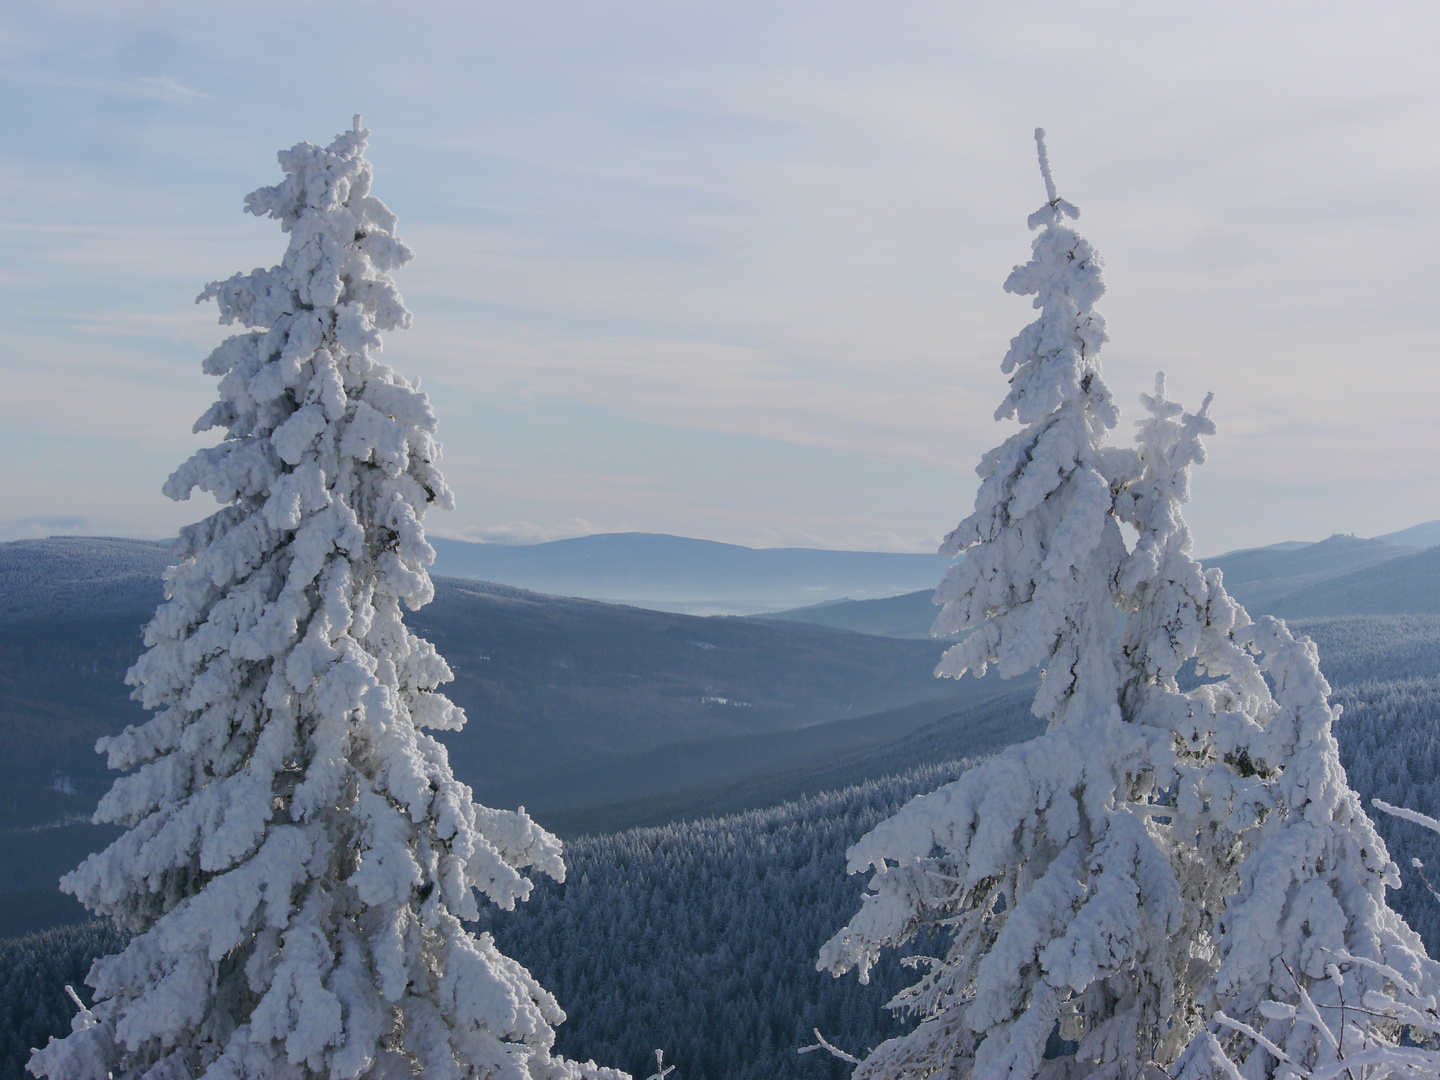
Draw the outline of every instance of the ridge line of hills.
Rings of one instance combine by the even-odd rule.
[[[1313,544],[1284,544],[1241,550],[1202,560],[1203,566],[1221,569],[1226,590],[1244,605],[1252,616],[1268,614],[1291,619],[1327,615],[1365,615],[1440,614],[1440,545],[1417,550],[1373,539],[1337,535]],[[764,614],[760,618],[800,622],[880,636],[926,640],[937,611],[932,602],[933,588],[880,599],[841,601]]]
[[[663,534],[611,533],[526,545],[499,545],[430,537],[437,552],[434,575],[505,584],[549,595],[570,596],[692,614],[780,614],[799,621],[816,621],[799,613],[847,602],[877,601],[935,588],[950,563],[937,555],[796,548],[758,548]],[[47,544],[52,563],[68,551],[63,570],[66,584],[84,583],[85,602],[107,601],[105,590],[125,592],[139,563],[145,576],[166,564],[167,542],[98,537],[54,537],[0,544],[9,557],[0,559],[0,620],[13,621],[28,607],[49,618],[72,597],[32,588],[23,571],[23,552]],[[1338,555],[1345,571],[1362,568],[1354,553],[1333,552],[1337,544],[1369,546],[1372,562],[1440,544],[1440,521],[1432,521],[1368,540],[1339,536],[1317,543],[1289,541],[1267,547],[1231,551],[1202,562],[1225,567],[1227,586],[1237,585],[1240,565],[1293,556],[1314,562]],[[1308,582],[1295,582],[1295,588],[1336,574],[1321,566]]]
[[[408,618],[448,658],[458,677],[449,689],[471,718],[464,731],[444,736],[457,772],[487,805],[526,805],[547,825],[569,837],[761,806],[897,772],[921,762],[972,756],[1034,734],[1028,703],[1034,680],[935,680],[930,673],[946,643],[928,639],[930,589],[868,601],[847,601],[766,618],[691,615],[540,594],[520,587],[438,576],[435,601]],[[96,738],[145,719],[122,680],[141,649],[139,630],[159,602],[168,546],[106,537],[0,543],[0,869],[0,936],[35,926],[36,911],[58,899],[53,880],[111,835],[84,820],[112,779],[93,749]],[[1322,640],[1322,660],[1331,679],[1362,680],[1374,664],[1342,659],[1362,655],[1367,635],[1382,641],[1393,669],[1431,677],[1432,628],[1440,611],[1440,547],[1417,551],[1376,540],[1334,537],[1316,544],[1250,549],[1209,560],[1253,614],[1340,618],[1351,635],[1336,654]]]

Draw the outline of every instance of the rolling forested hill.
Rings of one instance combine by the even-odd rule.
[[[467,675],[457,687],[482,738],[523,737],[528,716],[537,739],[554,738],[572,709],[591,708],[616,741],[588,751],[618,791],[647,776],[689,776],[688,782],[621,801],[582,785],[590,769],[553,772],[572,793],[538,816],[567,836],[568,883],[540,882],[531,901],[512,913],[487,912],[483,926],[560,998],[570,1015],[559,1044],[566,1054],[645,1071],[660,1046],[681,1080],[725,1077],[830,1078],[847,1071],[823,1054],[797,1055],[816,1027],[856,1052],[895,1030],[880,1007],[903,978],[891,957],[869,988],[813,972],[815,950],[857,904],[861,882],[843,875],[843,849],[905,799],[956,776],[967,758],[987,753],[1039,729],[1026,707],[1033,685],[967,681],[939,685],[974,697],[908,700],[940,646],[738,619],[700,619],[552,598],[469,582],[441,582],[437,602],[414,620]],[[88,746],[94,732],[140,714],[118,681],[138,648],[137,626],[155,578],[133,566],[165,557],[89,541],[101,557],[101,570],[76,572],[80,585],[25,592],[0,615],[0,727],[9,803],[0,852],[10,891],[0,893],[0,931],[24,928],[25,905],[55,898],[53,880],[104,835],[64,817],[88,809],[105,778]],[[1440,817],[1440,613],[1332,614],[1295,619],[1296,629],[1313,637],[1344,713],[1336,730],[1351,783],[1362,793]],[[0,942],[0,1080],[17,1080],[28,1047],[67,1027],[71,1010],[61,988],[120,942],[111,928],[90,923]],[[1374,815],[1407,884],[1391,902],[1440,952],[1440,908],[1409,864],[1415,858],[1440,873],[1440,838],[1408,823]],[[1417,607],[1439,553],[1400,554],[1336,576],[1281,596],[1330,596],[1333,608],[1385,596],[1384,581],[1410,581],[1399,601]],[[834,717],[834,710],[876,703],[858,692],[882,685],[902,703],[858,717]],[[794,727],[794,716],[828,716],[830,721]],[[700,737],[665,741],[670,725]],[[13,617],[34,610],[64,614],[51,619]],[[623,712],[632,683],[637,715]]]
[[[897,1030],[881,1006],[912,975],[886,956],[868,987],[814,972],[815,951],[857,906],[863,881],[844,874],[844,849],[908,798],[959,775],[965,761],[933,762],[955,744],[925,743],[918,730],[870,757],[881,769],[896,767],[910,754],[936,754],[929,765],[765,809],[578,839],[567,845],[567,883],[539,882],[531,900],[509,913],[487,910],[482,926],[556,994],[570,1017],[560,1030],[559,1048],[568,1055],[613,1064],[645,1077],[655,1046],[663,1049],[679,1080],[838,1080],[848,1069],[823,1054],[798,1055],[816,1027],[849,1051],[862,1051]],[[1374,796],[1440,816],[1440,616],[1358,616],[1309,620],[1296,625],[1315,639],[1345,711],[1336,731],[1350,780],[1368,804]],[[19,1080],[24,1048],[63,1028],[71,1012],[61,989],[93,956],[116,947],[119,939],[98,923],[0,943],[0,970],[8,973],[0,999],[0,1080]],[[1373,814],[1406,883],[1390,901],[1421,932],[1432,952],[1440,951],[1440,908],[1409,864],[1412,857],[1440,870],[1440,837],[1381,814]],[[999,717],[1014,700],[997,699],[987,708]],[[844,769],[834,766],[819,782],[841,780]],[[676,804],[670,809],[683,819],[698,811]],[[773,778],[772,795],[795,778]]]
[[[956,684],[931,677],[940,644],[876,639],[820,628],[736,618],[705,618],[542,595],[481,582],[438,579],[436,600],[409,619],[450,661],[458,677],[448,690],[471,717],[464,731],[445,734],[457,775],[492,805],[525,805],[541,814],[727,784],[876,746],[1013,688],[994,679]],[[93,750],[96,738],[145,719],[122,680],[142,648],[140,629],[160,599],[165,546],[132,541],[65,538],[0,546],[0,935],[82,916],[77,906],[54,891],[57,878],[114,834],[87,824],[94,805],[113,778]]]

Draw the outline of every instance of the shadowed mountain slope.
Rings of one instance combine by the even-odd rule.
[[[992,698],[996,681],[957,683],[932,677],[940,644],[864,637],[821,627],[724,617],[708,618],[546,596],[495,584],[437,578],[435,602],[407,617],[414,630],[433,641],[457,673],[449,692],[471,717],[464,731],[444,734],[457,775],[491,805],[536,807],[604,803],[746,778],[890,741],[966,703]],[[113,834],[87,824],[95,803],[114,778],[94,750],[95,739],[146,719],[123,680],[142,648],[141,629],[160,598],[165,546],[125,541],[63,539],[0,545],[0,871],[0,931],[45,925],[32,919],[34,901],[55,901],[54,881]]]
[[[1268,608],[1269,612],[1288,619],[1321,616],[1357,615],[1407,615],[1440,614],[1440,547],[1432,547],[1356,571],[1292,592],[1273,601]]]
[[[825,628],[728,617],[700,617],[551,597],[497,585],[437,579],[436,601],[407,618],[416,631],[433,642],[457,674],[447,693],[466,708],[470,721],[462,732],[444,734],[456,771],[485,798],[502,788],[510,800],[540,806],[547,798],[547,778],[610,770],[615,760],[681,742],[772,734],[883,713],[923,701],[976,699],[990,696],[992,682],[957,683],[932,677],[942,647],[937,643],[871,638]]]
[[[1226,590],[1254,614],[1271,613],[1283,597],[1341,576],[1412,554],[1412,549],[1392,545],[1380,540],[1368,540],[1350,536],[1336,535],[1319,542],[1288,550],[1265,548],[1240,550],[1201,561],[1207,568],[1218,567],[1223,573]]]

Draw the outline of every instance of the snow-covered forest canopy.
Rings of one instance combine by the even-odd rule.
[[[569,1018],[558,1030],[557,1048],[571,1058],[602,1060],[647,1077],[653,1069],[652,1049],[660,1046],[681,1080],[841,1080],[851,1068],[823,1054],[798,1055],[817,1027],[844,1050],[860,1055],[904,1029],[882,1006],[914,978],[893,956],[882,956],[867,986],[814,971],[815,951],[856,906],[862,882],[844,874],[844,850],[911,797],[958,776],[967,763],[956,761],[770,810],[567,842],[565,884],[542,879],[528,902],[484,920],[502,951],[520,961],[563,1003]],[[1294,627],[1318,641],[1326,673],[1346,709],[1336,729],[1347,774],[1367,804],[1375,797],[1440,817],[1440,617],[1353,617],[1306,621]],[[0,943],[0,1079],[22,1080],[29,1048],[67,1030],[74,1008],[62,988],[79,983],[93,958],[116,950],[125,938],[96,922]],[[1389,899],[1434,952],[1440,948],[1440,907],[1409,868],[1413,858],[1440,869],[1440,836],[1379,814],[1376,823],[1406,882]]]

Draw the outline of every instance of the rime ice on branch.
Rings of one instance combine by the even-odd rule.
[[[1300,988],[1332,1008],[1326,965],[1344,954],[1361,995],[1440,988],[1417,937],[1385,906],[1383,888],[1395,871],[1346,782],[1329,728],[1334,718],[1312,644],[1269,617],[1256,624],[1194,560],[1183,515],[1191,466],[1204,460],[1200,437],[1214,431],[1206,406],[1192,416],[1167,397],[1161,376],[1132,450],[1104,445],[1119,416],[1099,372],[1104,323],[1092,308],[1104,288],[1095,251],[1064,222],[1079,212],[1057,196],[1039,130],[1036,134],[1048,202],[1029,219],[1039,230],[1031,260],[1011,273],[1005,289],[1034,297],[1041,316],[1014,339],[1003,365],[1012,385],[996,416],[1019,419],[1023,428],[982,459],[975,512],[947,537],[941,553],[966,553],[938,589],[935,633],[970,632],[943,657],[936,674],[1045,671],[1033,710],[1051,723],[1047,734],[1004,752],[932,794],[918,798],[849,849],[850,871],[873,871],[862,909],[821,949],[820,969],[866,973],[882,951],[929,931],[942,946],[890,1006],[917,1018],[915,1029],[878,1047],[855,1069],[855,1077],[1158,1078],[1178,1062],[1192,1080],[1210,1080],[1217,1037],[1237,1038],[1217,1017],[1264,1025],[1263,1002],[1295,1000]],[[1315,1031],[1300,1023],[1273,1037],[1317,1061],[1327,1052]],[[1270,1076],[1276,1061],[1257,1048],[1246,1065],[1247,1080]],[[1366,1022],[1379,1038],[1395,1034],[1393,1020]],[[1182,692],[1179,678],[1194,668],[1202,685]],[[1139,533],[1127,552],[1120,527]]]
[[[433,597],[422,518],[430,505],[450,506],[428,398],[377,358],[383,332],[411,322],[390,273],[412,257],[395,233],[396,218],[374,195],[360,118],[327,148],[303,143],[278,155],[285,181],[247,196],[246,211],[276,219],[291,238],[282,264],[210,284],[198,299],[216,299],[222,321],[248,327],[212,352],[203,369],[220,379],[220,397],[195,427],[226,431],[218,446],[197,452],[164,485],[172,499],[209,491],[225,508],[181,534],[164,601],[144,633],[147,650],[128,676],[153,719],[100,742],[112,768],[124,771],[95,814],[129,831],[64,879],[61,887],[135,935],[123,953],[98,960],[88,977],[98,1004],[76,1018],[73,1034],[35,1053],[29,1068],[54,1080],[115,1078],[505,1077],[517,1080],[622,1074],[572,1064],[549,1053],[563,1011],[520,965],[460,925],[477,914],[475,890],[506,910],[529,893],[526,867],[563,879],[559,842],[524,815],[479,807],[451,772],[444,747],[424,729],[458,729],[466,718],[437,688],[452,678],[444,659],[404,626],[400,604],[418,608]]]

